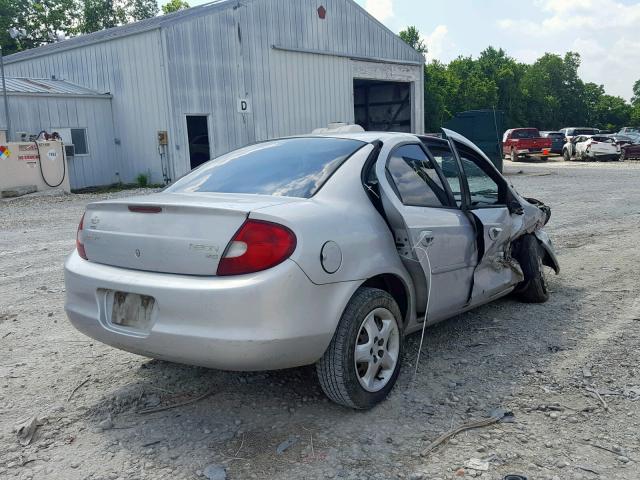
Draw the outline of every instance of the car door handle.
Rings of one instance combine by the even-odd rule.
[[[432,231],[421,231],[420,236],[421,234],[418,244],[422,246],[423,247],[428,247],[432,245],[434,241],[434,237]]]
[[[490,239],[492,240],[496,240],[499,236],[502,233],[503,229],[499,227],[491,227],[489,230],[488,234]]]

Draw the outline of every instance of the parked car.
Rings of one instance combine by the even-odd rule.
[[[570,142],[575,136],[586,135],[593,135],[601,133],[597,128],[583,127],[566,127],[558,130],[565,135],[565,143]]]
[[[405,335],[510,293],[527,302],[545,302],[549,295],[543,264],[559,271],[552,244],[543,227],[550,218],[550,209],[537,200],[520,196],[475,144],[448,129],[446,139],[400,133],[346,133],[340,128],[322,135],[277,139],[245,147],[210,161],[156,194],[90,203],[79,223],[76,249],[65,262],[66,312],[72,324],[86,335],[117,348],[153,358],[228,370],[267,370],[315,364],[320,384],[329,398],[340,404],[359,409],[372,407],[387,395],[399,375]]]
[[[580,127],[568,127],[559,130],[565,135],[565,143],[562,150],[562,154],[565,161],[569,161],[575,158],[576,154],[575,145],[575,139],[580,136],[587,136],[599,134],[599,130],[594,128]]]
[[[635,159],[640,159],[640,134],[628,133],[627,135],[631,142],[621,146],[621,153],[620,160]]]
[[[552,141],[551,149],[551,153],[558,154],[562,154],[564,143],[565,145],[565,136],[562,132],[556,131],[541,131],[540,134],[543,138],[550,138]]]
[[[616,144],[622,148],[626,145],[635,143],[634,141],[634,137],[640,137],[640,133],[635,135],[632,133],[626,134],[622,134],[616,133],[605,136],[612,138]]]
[[[625,135],[629,134],[630,133],[636,133],[640,134],[640,127],[632,127],[626,126],[628,127],[622,127],[618,133],[618,134]]]
[[[536,158],[546,161],[551,152],[552,144],[552,139],[541,136],[537,128],[516,128],[505,131],[503,138],[503,153],[510,157],[511,161],[515,162],[521,159]]]
[[[575,156],[581,160],[586,161],[600,161],[619,160],[621,151],[619,144],[618,146],[612,137],[597,135],[590,136],[582,135],[575,138]]]

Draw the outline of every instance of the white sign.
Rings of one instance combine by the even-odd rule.
[[[251,112],[251,108],[250,103],[248,98],[239,98],[237,104],[237,108],[239,113],[249,113]]]

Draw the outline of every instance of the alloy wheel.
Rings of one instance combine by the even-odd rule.
[[[367,392],[376,392],[384,388],[392,377],[399,359],[400,344],[399,331],[396,319],[392,313],[385,308],[376,308],[367,315],[360,326],[355,344],[354,366],[359,383]]]

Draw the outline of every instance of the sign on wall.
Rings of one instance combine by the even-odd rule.
[[[251,109],[250,102],[248,98],[238,98],[237,107],[239,113],[250,113]]]

